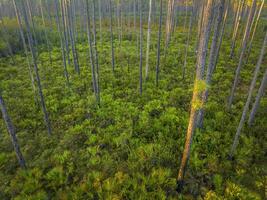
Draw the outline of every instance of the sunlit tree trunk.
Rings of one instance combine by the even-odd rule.
[[[260,67],[262,63],[263,58],[265,53],[265,50],[267,42],[267,33],[266,31],[265,37],[259,58],[254,72],[253,79],[250,86],[247,99],[243,111],[238,127],[236,132],[232,147],[231,148],[230,154],[230,158],[232,158],[237,147],[239,139],[241,132],[243,126],[245,121],[246,115],[249,109],[249,107],[253,93],[253,90],[256,84],[257,77],[259,73]]]
[[[20,150],[20,147],[16,136],[15,129],[11,120],[8,114],[6,106],[2,96],[1,91],[0,92],[0,109],[4,120],[8,131],[11,138],[11,139],[18,161],[21,168],[26,168],[26,164],[23,156]]]
[[[149,3],[149,9],[148,24],[147,38],[147,42],[146,57],[146,72],[145,70],[146,74],[145,75],[146,79],[148,79],[149,63],[149,59],[150,45],[151,29],[151,20],[152,4],[152,0],[150,0]]]
[[[181,162],[177,180],[177,191],[181,193],[182,187],[183,189],[185,170],[186,170],[187,163],[189,159],[191,146],[193,138],[193,136],[197,121],[197,114],[199,109],[203,106],[201,103],[201,93],[203,92],[203,88],[202,88],[204,80],[203,81],[205,67],[208,42],[209,41],[208,34],[210,27],[209,22],[210,24],[211,13],[213,0],[208,0],[205,6],[203,14],[202,30],[199,42],[198,48],[197,63],[197,67],[195,80],[191,105],[191,109],[189,122],[187,132],[186,140],[184,149]]]
[[[253,0],[247,22],[245,33],[244,35],[242,47],[240,56],[239,61],[235,74],[234,82],[232,87],[230,96],[228,104],[228,108],[230,108],[232,104],[234,95],[236,89],[240,74],[241,69],[243,64],[246,51],[248,41],[250,33],[252,22],[252,21],[254,14],[256,6],[256,4],[257,0]]]

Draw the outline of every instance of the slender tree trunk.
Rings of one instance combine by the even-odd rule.
[[[8,131],[11,138],[12,143],[18,160],[20,167],[25,169],[26,168],[26,164],[23,156],[20,150],[20,147],[16,136],[15,129],[11,120],[9,116],[6,108],[5,103],[1,94],[1,90],[0,93],[0,109]]]
[[[32,14],[32,8],[30,2],[30,0],[26,0],[26,5],[28,10],[29,16],[28,14],[29,18],[29,19],[32,24],[32,31],[34,40],[34,44],[37,48],[38,45],[38,43],[37,36],[35,30],[36,30],[34,20]]]
[[[142,74],[143,66],[142,68],[143,63],[142,58],[143,60],[143,33],[142,16],[142,11],[143,13],[142,4],[142,0],[139,0],[139,4],[140,20],[140,59],[139,70],[139,74],[140,78],[139,76],[140,91],[140,95],[142,95],[143,89],[143,72]]]
[[[37,82],[38,89],[41,105],[42,110],[44,115],[44,119],[47,129],[49,135],[53,134],[52,133],[51,126],[47,111],[44,97],[42,89],[41,80],[40,81],[39,71],[38,67],[36,53],[33,44],[34,44],[29,22],[25,7],[24,3],[22,1],[22,11],[24,19],[26,26],[26,31],[29,45],[33,63],[36,79],[36,84]]]
[[[102,45],[102,7],[101,0],[98,0],[98,7],[99,21],[99,25],[100,39],[101,47]]]
[[[161,42],[162,26],[162,15],[163,7],[162,9],[163,1],[164,0],[160,0],[160,10],[159,25],[158,35],[157,48],[157,57],[156,72],[156,85],[158,88],[159,79],[160,63],[160,52],[161,44],[160,46]]]
[[[48,38],[48,34],[47,33],[45,20],[44,15],[42,1],[40,1],[40,4],[41,16],[44,29],[44,33],[46,42],[47,49],[49,53],[49,57],[50,65],[52,65],[52,61],[51,48],[50,42]]]
[[[201,9],[198,15],[198,16],[200,20],[198,20],[198,30],[197,34],[198,32],[196,43],[195,52],[197,53],[199,42],[201,34],[203,19],[205,4],[203,3],[201,4],[199,5],[201,5]]]
[[[211,14],[212,6],[212,0],[208,0],[205,6],[205,8],[203,14],[203,19],[202,32],[200,38],[198,47],[197,66],[196,75],[193,92],[191,109],[189,122],[187,132],[186,140],[183,154],[178,175],[177,182],[177,191],[180,193],[183,187],[185,171],[187,163],[189,159],[190,151],[194,132],[196,125],[197,119],[197,115],[198,111],[203,105],[200,104],[201,100],[200,96],[203,91],[200,91],[203,89],[200,86],[203,82],[206,59],[207,50],[209,38],[208,39],[208,34],[210,27],[209,23],[210,23]]]
[[[213,74],[216,68],[219,57],[219,54],[221,47],[224,34],[225,31],[226,21],[228,14],[230,6],[231,0],[228,0],[224,15],[223,23],[222,28],[219,39],[219,43],[218,47],[216,51],[215,58],[216,58],[215,63],[215,67],[214,65],[213,72],[212,72]]]
[[[137,21],[136,17],[137,19],[136,14],[136,8],[137,4],[136,6],[136,0],[134,0],[134,35],[136,36],[137,48],[137,50],[139,45],[138,42],[138,38],[137,29],[136,26],[137,28],[136,21]]]
[[[66,10],[64,8],[64,0],[62,0],[60,1],[61,5],[61,12],[62,18],[63,30],[63,34],[65,43],[66,53],[69,66],[70,64],[69,48],[68,34],[67,25],[67,19]]]
[[[97,84],[97,95],[98,99],[97,99],[99,106],[100,104],[100,89],[99,84],[100,86],[99,73],[99,63],[98,56],[97,39],[96,24],[95,7],[95,0],[93,0],[93,34],[94,42],[93,44],[94,48],[94,52],[96,68]]]
[[[80,70],[78,58],[78,54],[76,49],[76,45],[74,37],[73,22],[72,24],[73,19],[73,15],[70,7],[72,1],[70,0],[69,3],[65,1],[66,11],[67,9],[68,22],[69,32],[71,44],[73,59],[75,70],[78,74],[80,74]]]
[[[219,4],[218,13],[217,19],[215,25],[213,37],[211,46],[209,58],[209,62],[206,74],[206,84],[209,86],[211,83],[211,81],[213,73],[216,63],[216,51],[218,48],[218,41],[220,33],[222,22],[224,10],[225,2],[225,0],[220,0]],[[198,117],[198,127],[202,128],[203,124],[204,112],[204,108],[202,108],[199,110]],[[208,90],[208,86],[205,91],[202,94],[202,104],[205,105],[206,101],[207,103],[209,88]]]
[[[169,43],[171,39],[171,31],[172,25],[171,27],[173,15],[174,4],[174,0],[168,0],[168,9],[166,23],[166,33],[165,46],[164,55],[166,56],[168,45],[169,47]]]
[[[229,109],[231,106],[233,101],[234,95],[237,85],[239,79],[240,73],[242,67],[245,54],[247,46],[247,42],[250,34],[250,28],[252,24],[252,20],[254,15],[257,0],[253,0],[253,1],[248,18],[245,32],[243,40],[242,48],[241,52],[238,66],[235,73],[235,77],[234,82],[232,87],[230,96],[228,104]]]
[[[264,5],[264,0],[262,0],[262,1],[261,5],[257,14],[257,16],[254,27],[250,41],[250,42],[248,46],[247,56],[245,64],[246,62],[247,64],[247,60],[248,61],[252,46],[252,45],[256,31],[259,20],[261,13],[262,10]]]
[[[86,7],[87,23],[87,33],[88,41],[89,51],[91,66],[92,76],[93,88],[96,100],[98,100],[98,89],[96,73],[95,66],[93,50],[92,38],[91,33],[90,14],[89,13],[89,0],[86,0]]]
[[[149,9],[148,24],[147,38],[147,42],[146,57],[146,75],[145,73],[146,79],[148,79],[149,63],[149,59],[150,45],[151,29],[151,20],[152,4],[152,0],[150,0],[149,3]]]
[[[66,79],[67,85],[69,85],[69,76],[67,67],[66,58],[66,54],[65,50],[64,41],[66,36],[65,35],[65,29],[63,32],[63,36],[62,38],[62,33],[60,24],[59,11],[59,2],[56,0],[54,0],[55,8],[56,20],[57,28],[59,36],[60,42],[61,47],[62,59],[64,70],[64,75]],[[63,16],[63,13],[62,14]]]
[[[113,30],[112,25],[113,27],[112,11],[112,5],[111,0],[109,0],[109,10],[110,14],[109,12],[110,16],[110,27],[111,43],[111,53],[112,65],[112,69],[114,75],[115,68],[114,53],[114,49],[113,34]]]
[[[254,72],[253,79],[250,86],[247,99],[243,111],[238,127],[236,132],[233,144],[231,148],[230,154],[230,158],[232,158],[237,147],[238,143],[242,128],[244,124],[247,112],[248,112],[254,88],[256,84],[257,78],[264,55],[267,42],[267,33],[266,31],[265,37],[259,58]]]
[[[249,118],[248,123],[250,126],[253,124],[254,120],[258,107],[259,107],[261,98],[263,95],[267,85],[267,69],[266,69],[263,77],[261,83],[260,87],[257,94],[256,99],[251,110]]]
[[[237,12],[238,13],[237,16],[234,28],[233,37],[232,35],[232,40],[231,49],[230,56],[231,60],[233,58],[236,44],[237,33],[239,29],[239,25],[241,20],[242,15],[242,11],[245,4],[245,0],[242,0],[242,3],[241,1]]]
[[[36,98],[36,90],[34,78],[33,76],[31,63],[29,58],[28,51],[25,39],[25,36],[23,30],[22,22],[20,14],[18,8],[16,0],[11,0],[13,1],[13,5],[15,10],[17,20],[19,27],[20,34],[22,41],[25,54],[27,61],[28,67],[31,83],[32,88],[35,96],[35,100]],[[36,99],[36,104],[38,101]]]

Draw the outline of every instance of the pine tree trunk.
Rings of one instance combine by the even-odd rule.
[[[253,92],[254,86],[255,88],[257,78],[264,55],[267,42],[267,33],[266,31],[265,37],[259,58],[254,72],[253,79],[250,86],[247,99],[243,111],[239,124],[238,128],[237,129],[232,147],[231,146],[230,157],[232,158],[237,147],[238,143],[242,128],[244,124],[247,112],[248,112]]]
[[[248,44],[248,48],[246,60],[245,64],[246,62],[247,64],[247,60],[248,61],[252,46],[252,45],[256,31],[258,24],[259,20],[264,4],[264,0],[262,0],[262,1],[261,5],[257,14],[257,16],[254,27],[250,41],[249,46]]]
[[[219,43],[218,47],[216,51],[215,58],[216,58],[215,63],[215,67],[214,65],[213,72],[212,72],[213,74],[216,68],[219,57],[219,54],[221,47],[224,34],[225,31],[226,21],[228,14],[230,6],[231,0],[228,0],[224,15],[223,23],[222,28],[219,39]]]
[[[198,110],[204,105],[200,105],[201,98],[200,97],[202,91],[200,91],[200,84],[201,86],[203,81],[204,75],[204,71],[205,67],[207,50],[209,38],[208,39],[209,34],[208,34],[210,27],[209,23],[210,23],[211,14],[212,6],[212,0],[208,0],[203,13],[203,19],[202,32],[200,38],[198,47],[197,66],[196,76],[194,86],[192,99],[190,117],[187,132],[186,140],[179,171],[177,181],[177,192],[181,192],[183,187],[184,181],[184,177],[187,164],[187,163],[189,159],[191,146],[195,128],[197,120],[197,116]]]
[[[237,17],[235,22],[233,35],[232,38],[231,50],[230,54],[230,58],[232,59],[234,55],[235,47],[236,43],[237,33],[239,29],[239,25],[241,20],[242,15],[242,11],[245,4],[245,0],[242,0],[242,2],[240,1],[239,7],[237,13]]]
[[[218,49],[218,41],[220,33],[222,22],[224,10],[225,0],[220,0],[219,4],[218,13],[217,19],[215,25],[213,37],[211,46],[209,58],[209,62],[206,74],[206,82],[207,86],[211,85],[211,81],[213,73],[216,63],[216,56],[215,58],[217,47]],[[199,110],[198,117],[198,127],[202,128],[203,124],[204,112],[204,108],[202,108]],[[202,94],[202,103],[204,106],[207,101],[208,97],[208,96],[208,86]]]
[[[66,79],[67,85],[69,85],[69,76],[67,67],[66,56],[65,48],[64,43],[65,33],[65,29],[63,32],[63,36],[62,38],[62,33],[60,24],[60,20],[58,12],[59,12],[59,2],[56,0],[54,0],[55,9],[56,19],[57,28],[59,36],[60,42],[61,47],[62,59],[64,70],[64,75]]]
[[[142,70],[143,72],[143,66],[142,68],[143,63],[142,58],[143,60],[143,33],[142,16],[142,0],[139,0],[139,4],[140,20],[140,56],[139,73],[139,81],[140,87],[139,85],[140,89],[140,95],[142,95],[143,89],[143,74]]]
[[[159,25],[158,35],[157,48],[157,57],[156,72],[156,85],[158,88],[159,79],[160,63],[160,53],[161,43],[162,23],[162,15],[163,7],[162,9],[163,0],[160,0],[160,10]]]
[[[47,33],[45,20],[44,15],[42,2],[40,2],[40,4],[41,16],[44,29],[44,33],[46,42],[47,49],[49,53],[49,57],[50,65],[52,65],[52,61],[51,48],[50,42],[48,38],[48,34]]]
[[[243,63],[244,57],[246,52],[247,44],[249,38],[250,32],[250,28],[252,24],[252,20],[254,15],[257,0],[253,0],[253,1],[248,18],[245,33],[243,39],[242,49],[241,52],[238,66],[235,73],[235,77],[234,82],[232,87],[230,96],[228,104],[228,108],[230,108],[232,104],[234,96],[234,95],[237,85],[239,79],[240,73]]]
[[[18,143],[15,131],[15,129],[7,112],[6,106],[1,94],[1,90],[0,92],[0,109],[2,113],[2,115],[9,133],[11,138],[12,143],[17,157],[20,167],[25,169],[26,168],[26,164],[23,156],[20,150],[20,147]]]
[[[96,100],[98,100],[98,89],[96,73],[95,66],[94,57],[93,48],[91,32],[90,16],[89,11],[89,0],[86,0],[86,8],[87,24],[87,33],[88,41],[89,51],[91,66],[92,76],[93,88]]]
[[[66,55],[69,66],[70,64],[69,49],[68,35],[67,24],[67,19],[66,12],[64,8],[64,0],[62,0],[60,1],[61,5],[61,11],[62,19],[63,31],[64,41],[65,43]]]
[[[100,39],[100,43],[102,47],[102,9],[101,4],[102,6],[101,1],[102,0],[98,0],[98,7],[99,21],[99,27]]]
[[[151,20],[152,4],[152,0],[150,0],[149,3],[149,9],[148,24],[147,38],[147,42],[146,57],[146,72],[145,76],[147,80],[148,79],[149,63],[149,59],[150,45],[151,29]]]
[[[23,31],[23,27],[21,18],[18,8],[16,0],[11,0],[13,1],[13,5],[15,10],[17,21],[19,26],[19,30],[22,41],[25,54],[27,61],[28,67],[31,83],[32,88],[35,96],[35,98],[36,99],[36,90],[35,83],[33,75],[31,63],[29,58],[28,51],[26,43],[25,36]],[[36,101],[37,104],[38,100],[34,100]]]
[[[111,55],[112,63],[112,67],[113,75],[115,71],[115,67],[114,54],[114,49],[113,34],[113,26],[112,11],[112,5],[111,0],[109,0],[109,6],[110,22],[110,27],[111,43]]]
[[[32,24],[33,39],[35,47],[39,46],[38,45],[38,43],[37,36],[35,30],[36,30],[35,25],[32,14],[32,8],[29,0],[26,0],[26,6],[27,6],[29,19]],[[26,9],[26,7],[24,8]]]
[[[39,71],[37,63],[37,59],[35,49],[33,45],[34,44],[29,22],[25,7],[24,3],[22,1],[22,11],[24,19],[26,25],[26,29],[27,37],[29,45],[33,63],[36,79],[36,81],[38,89],[41,105],[42,110],[44,115],[44,119],[47,129],[49,135],[53,134],[52,133],[51,126],[47,111],[44,97],[42,89],[41,80],[40,81]]]
[[[73,16],[70,6],[72,1],[69,1],[69,3],[65,1],[66,11],[68,19],[67,21],[68,21],[69,32],[71,44],[73,59],[75,70],[78,74],[80,74],[80,70],[78,58],[78,53],[77,53],[75,40],[73,27]]]
[[[255,116],[260,103],[261,98],[263,95],[267,85],[267,69],[266,69],[263,77],[261,83],[260,87],[258,91],[256,99],[251,110],[250,116],[249,117],[248,124],[251,126],[254,121]]]
[[[96,24],[95,7],[95,0],[93,0],[93,35],[94,41],[93,45],[94,47],[94,52],[96,68],[96,72],[97,86],[97,97],[98,97],[97,101],[100,106],[100,90],[99,83],[100,85],[99,74],[99,63],[98,56],[97,39]]]

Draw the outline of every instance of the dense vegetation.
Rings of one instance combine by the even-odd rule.
[[[235,53],[231,59],[233,22],[235,1],[231,2],[233,7],[226,21],[222,42],[216,67],[210,84],[199,83],[198,91],[209,89],[209,97],[204,106],[205,112],[203,125],[195,128],[190,157],[184,179],[183,191],[177,191],[177,177],[184,149],[191,108],[197,107],[191,100],[194,89],[199,52],[196,47],[202,41],[198,39],[198,13],[191,23],[189,11],[201,10],[197,5],[206,6],[207,2],[177,1],[178,22],[167,46],[165,38],[165,21],[168,20],[167,1],[164,1],[162,26],[161,59],[157,62],[159,8],[160,4],[156,1],[150,39],[149,70],[145,71],[146,63],[147,19],[148,13],[143,12],[143,35],[139,37],[139,21],[133,24],[133,13],[126,9],[133,1],[111,1],[114,7],[113,42],[110,41],[110,19],[108,13],[102,15],[101,36],[99,15],[94,25],[92,10],[93,1],[89,1],[91,21],[91,47],[87,40],[86,26],[79,24],[79,16],[70,25],[75,33],[69,33],[68,37],[75,36],[75,50],[78,54],[77,59],[72,52],[70,44],[70,63],[66,62],[70,81],[66,81],[62,58],[62,48],[60,41],[64,41],[63,34],[58,35],[56,19],[49,21],[48,7],[44,25],[40,13],[34,12],[35,27],[30,23],[34,40],[39,44],[30,44],[29,36],[25,21],[22,28],[25,35],[31,63],[33,62],[29,52],[35,51],[45,104],[51,124],[51,136],[44,120],[44,116],[35,78],[35,91],[30,78],[29,69],[12,2],[2,2],[0,50],[0,97],[3,97],[8,114],[14,126],[20,150],[25,160],[26,167],[20,167],[12,143],[3,113],[0,118],[0,199],[32,200],[43,199],[222,199],[266,199],[266,179],[267,100],[266,96],[262,97],[252,124],[245,123],[241,132],[238,146],[232,156],[230,152],[240,119],[245,105],[257,61],[260,67],[250,102],[250,109],[255,100],[265,72],[267,63],[266,54],[263,52],[262,63],[258,61],[266,39],[266,13],[259,19],[251,51],[247,52],[231,107],[229,109],[229,96],[242,50],[243,36],[246,29],[246,21],[249,17],[249,11],[243,15],[237,36]],[[215,23],[213,21],[207,47],[207,58],[211,50]],[[156,86],[156,63],[160,61],[159,81]],[[100,66],[94,78],[92,64]],[[40,1],[49,3],[45,6],[55,9],[53,1]],[[140,65],[142,70],[142,91],[140,95]],[[108,10],[108,1],[101,2],[103,14],[106,5]],[[143,1],[144,10],[148,11],[149,1]],[[111,49],[114,44],[114,63],[112,63]],[[253,8],[251,1],[247,1],[247,9]],[[215,22],[219,11],[215,10],[213,18]],[[86,11],[86,1],[74,0],[83,4]],[[23,10],[20,3],[24,1],[18,0],[19,10]],[[75,63],[76,58],[80,67],[78,71]],[[258,1],[257,8],[259,10],[262,1]],[[214,8],[220,2],[214,0]],[[143,55],[140,63],[140,48]],[[205,33],[205,22],[201,30]],[[7,12],[12,12],[11,16],[6,16]],[[30,63],[33,75],[34,68]],[[124,23],[124,27],[116,25]],[[139,41],[143,36],[143,44]],[[74,38],[69,38],[70,43]]]

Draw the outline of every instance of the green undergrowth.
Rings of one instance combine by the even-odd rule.
[[[101,106],[97,106],[93,93],[87,43],[79,43],[77,46],[81,71],[80,76],[75,73],[72,63],[68,67],[70,78],[70,87],[68,88],[64,77],[61,54],[58,48],[54,47],[52,52],[53,64],[49,64],[49,55],[44,48],[39,50],[38,61],[45,99],[52,125],[53,132],[51,137],[48,136],[43,121],[43,115],[34,97],[29,77],[26,59],[22,54],[15,54],[16,65],[11,65],[9,58],[0,58],[0,82],[9,112],[16,129],[19,142],[27,163],[27,170],[20,170],[9,137],[2,119],[0,124],[0,199],[32,200],[53,199],[208,199],[264,199],[266,184],[266,150],[267,114],[266,110],[267,98],[263,98],[253,127],[244,126],[234,162],[227,160],[228,155],[244,104],[254,68],[261,47],[262,33],[257,37],[248,64],[243,68],[240,81],[231,112],[226,111],[226,105],[238,60],[237,56],[233,60],[229,60],[230,42],[227,33],[222,46],[219,60],[210,89],[209,99],[205,107],[204,128],[195,133],[189,165],[186,175],[185,191],[181,194],[175,193],[176,181],[188,123],[195,71],[195,39],[190,40],[185,80],[182,80],[182,70],[186,40],[186,33],[178,31],[173,38],[165,58],[162,54],[159,87],[155,87],[156,43],[157,33],[153,33],[150,58],[149,80],[144,80],[142,97],[139,93],[139,52],[136,42],[127,40],[133,36],[125,36],[121,43],[115,37],[115,73],[112,74],[109,37],[108,33],[103,34],[103,42],[99,45]],[[260,80],[265,69],[261,69]]]

